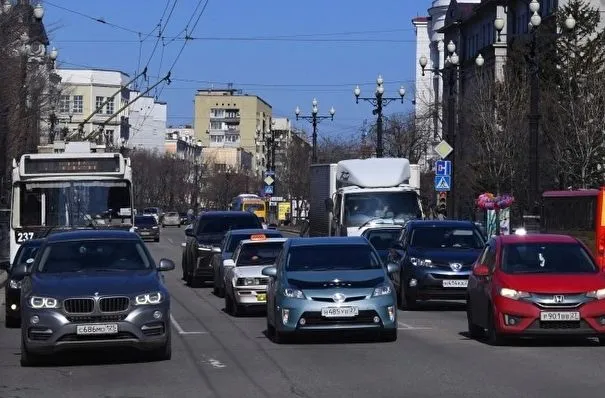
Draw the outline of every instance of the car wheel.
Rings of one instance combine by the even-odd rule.
[[[469,336],[473,339],[478,339],[484,337],[485,333],[484,329],[481,327],[475,324],[472,319],[471,304],[469,299],[467,299],[467,308],[466,310],[468,329]]]
[[[13,316],[8,314],[8,310],[7,309],[5,316],[5,327],[8,328],[20,328],[21,324],[21,322],[20,317]]]
[[[266,317],[266,324],[267,336],[268,338],[273,340],[275,335],[275,327],[272,325],[271,325],[268,317]]]
[[[28,367],[35,366],[41,362],[41,357],[38,355],[33,354],[28,351],[26,347],[24,342],[22,341],[21,345],[20,354],[21,354],[20,363],[22,367]]]
[[[151,359],[155,361],[161,361],[170,360],[171,358],[172,353],[171,346],[171,332],[167,332],[167,340],[165,344],[160,348],[151,352],[150,355]]]
[[[487,339],[488,344],[495,346],[500,346],[504,344],[504,338],[497,330],[493,313],[493,310],[490,309],[488,320]]]
[[[179,223],[178,228],[181,228],[181,225]]]
[[[398,336],[398,331],[395,327],[395,329],[389,330],[385,330],[381,332],[381,340],[385,342],[394,342],[397,340]]]
[[[599,345],[604,346],[605,346],[605,336],[599,336],[597,339],[597,340],[599,344]]]

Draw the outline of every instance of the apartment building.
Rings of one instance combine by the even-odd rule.
[[[196,164],[202,164],[202,146],[201,142],[194,139],[193,129],[186,127],[172,127],[172,126],[165,129],[164,148],[165,153]]]
[[[244,152],[251,153],[253,157],[251,169],[259,178],[266,169],[267,160],[264,135],[268,132],[272,115],[272,106],[261,98],[255,95],[243,94],[241,90],[237,90],[230,87],[226,89],[216,89],[212,88],[199,90],[195,97],[195,138],[201,140],[203,146],[209,148],[241,148]],[[234,151],[226,150],[221,152],[229,153]]]
[[[158,101],[153,96],[143,96],[138,99],[129,106],[129,121],[130,125],[129,134],[126,138],[127,146],[131,148],[139,148],[162,154],[166,151],[165,143],[167,119],[167,103]],[[130,101],[134,101],[141,93],[137,91],[130,91]]]
[[[128,74],[120,71],[97,69],[57,69],[56,73],[61,77],[61,85],[62,89],[56,114],[58,118],[58,127],[61,131],[66,129],[71,133],[78,131],[79,124],[89,117],[83,128],[85,136],[98,131],[102,123],[106,123],[103,132],[98,137],[100,142],[116,146],[129,137],[129,126],[128,109],[126,109],[108,121],[114,114],[118,110],[129,101],[130,95],[129,90],[126,85],[130,79]],[[102,108],[92,115],[109,97],[110,99]]]

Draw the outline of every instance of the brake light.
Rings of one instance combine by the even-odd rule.
[[[262,234],[254,234],[256,235],[251,235],[250,240],[256,241],[265,240],[267,239],[266,235]]]

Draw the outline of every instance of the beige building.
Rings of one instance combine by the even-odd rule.
[[[182,128],[176,127],[170,127],[166,129],[164,142],[165,153],[190,162],[198,164],[202,163],[202,149],[201,142],[194,140],[192,129],[186,127]]]
[[[117,94],[84,125],[84,134],[87,135],[98,130],[102,123],[106,122],[113,114],[129,101],[129,90],[124,88],[130,79],[128,75],[119,71],[92,69],[88,70],[80,69],[57,69],[57,73],[61,78],[62,94],[59,100],[57,112],[59,130],[66,128],[72,133],[78,131],[78,125],[90,115],[107,99]],[[129,131],[128,108],[107,123],[104,127],[104,143],[118,145],[129,137]]]
[[[202,149],[202,155],[203,161],[208,167],[209,171],[223,172],[230,171],[235,171],[247,174],[252,170],[253,154],[241,148],[225,147],[206,147]]]
[[[252,164],[252,170],[258,177],[266,170],[266,159],[265,134],[269,132],[272,113],[272,106],[259,97],[254,95],[242,94],[241,90],[230,89],[211,89],[198,90],[195,99],[195,137],[201,141],[203,146],[209,148],[240,148],[253,155]],[[224,150],[215,154],[230,153],[236,154],[237,151]]]

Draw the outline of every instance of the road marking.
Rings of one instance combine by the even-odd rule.
[[[207,363],[214,367],[215,368],[225,368],[226,366],[226,365],[215,359],[211,358],[207,360]]]
[[[400,330],[429,330],[433,328],[427,327],[417,327],[406,324],[402,322],[398,322],[399,327],[397,328]]]
[[[171,238],[167,238],[168,241],[172,244],[174,244],[174,242]]]
[[[177,330],[179,334],[184,335],[204,334],[207,334],[207,332],[197,332],[193,331],[189,332],[184,330],[180,324],[176,321],[172,314],[170,316],[171,322]]]

